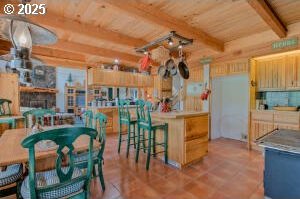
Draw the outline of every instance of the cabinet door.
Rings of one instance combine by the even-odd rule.
[[[286,80],[286,88],[288,89],[292,89],[296,87],[297,87],[297,71],[296,60],[296,56],[288,56],[287,55],[285,64]]]
[[[251,123],[251,140],[252,142],[275,129],[274,128],[273,122],[266,122],[262,121],[252,120]]]
[[[300,55],[297,55],[295,59],[295,72],[296,76],[295,74],[296,81],[296,85],[299,89],[300,87]]]
[[[256,72],[257,70],[256,76],[257,86],[257,90],[263,90],[267,88],[268,88],[268,84],[267,81],[268,83],[266,76],[266,67],[267,63],[264,61],[259,61],[258,63],[257,61]]]
[[[273,82],[272,83],[270,87],[276,89],[285,89],[286,85],[285,84],[285,61],[284,57],[282,57],[277,59],[272,60],[272,76],[270,77],[272,81],[269,82]]]

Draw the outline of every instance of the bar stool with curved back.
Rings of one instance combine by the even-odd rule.
[[[7,99],[0,99],[0,116],[11,116],[12,114],[11,109],[11,105],[12,101]]]
[[[43,127],[44,125],[44,117],[49,116],[50,116],[51,120],[51,126],[55,125],[54,124],[54,121],[55,111],[54,111],[50,109],[32,109],[34,110],[27,111],[23,113],[23,115],[25,118],[25,123],[27,128],[31,128],[30,123],[31,125],[30,116],[32,116],[32,120],[34,117],[35,121],[35,124],[40,123]]]
[[[148,143],[146,147],[147,147],[147,154],[146,169],[149,170],[150,161],[150,157],[151,155],[156,156],[156,154],[164,152],[164,156],[165,164],[168,164],[168,124],[159,122],[152,121],[151,114],[152,107],[152,103],[148,101],[144,102],[143,100],[139,100],[137,104],[138,128],[137,144],[136,157],[136,162],[138,162],[140,146],[141,129],[144,130],[143,133],[144,135],[147,130],[148,134],[148,138],[147,139]],[[156,132],[159,129],[163,130],[163,142],[160,143],[156,142]],[[160,146],[164,147],[164,150],[162,151],[157,152],[156,150],[156,146]]]
[[[11,107],[11,102],[12,104],[11,100],[5,99],[0,99],[0,118],[1,116],[0,124],[8,124],[10,128],[16,128],[16,122],[15,118],[12,118],[8,116],[12,116]]]
[[[21,194],[24,199],[32,199],[41,198],[45,199],[68,198],[78,198],[86,199],[90,198],[90,183],[93,165],[92,155],[93,147],[93,142],[97,135],[97,131],[95,129],[83,127],[73,127],[69,128],[54,129],[31,135],[25,138],[22,142],[22,147],[29,149],[29,176],[26,177],[22,184],[21,190]],[[36,162],[35,155],[35,145],[39,142],[44,140],[50,140],[54,142],[58,145],[55,169],[42,172],[36,172],[35,169]],[[82,135],[89,136],[88,161],[87,172],[83,173],[79,168],[75,166],[74,161],[73,152],[74,148],[73,144],[77,138]],[[69,160],[68,165],[63,167],[62,163],[65,156],[64,152],[64,148],[68,149],[67,155]]]
[[[94,127],[93,120],[93,112],[91,110],[87,110],[83,115],[84,115],[84,121],[85,127],[93,128]]]
[[[18,189],[17,191],[18,185],[19,185],[23,175],[23,168],[22,164],[15,164],[11,165],[8,165],[6,168],[2,169],[0,167],[0,198],[3,197],[14,194],[17,194],[17,199],[18,197]],[[9,118],[4,120],[3,121],[3,118],[1,119],[1,123],[6,123],[10,125],[10,128],[16,128],[16,126],[14,120]],[[15,183],[16,183],[16,186],[10,186]],[[10,150],[8,149],[2,149],[5,150]]]
[[[119,126],[118,147],[118,153],[120,153],[121,145],[121,144],[123,141],[127,141],[126,157],[128,157],[129,153],[130,146],[133,145],[134,145],[134,149],[136,146],[136,141],[135,126],[137,122],[136,119],[131,118],[131,116],[129,110],[129,106],[130,102],[127,100],[119,100],[118,104],[118,108]],[[127,132],[125,133],[122,132],[122,125],[126,125],[127,127]],[[127,139],[123,140],[122,137],[123,135],[127,135]],[[133,143],[131,143],[131,140],[133,140]],[[133,128],[133,131],[130,130]]]
[[[93,151],[93,162],[94,166],[93,171],[94,177],[96,177],[96,172],[95,174],[96,169],[95,166],[98,165],[98,175],[100,180],[101,186],[103,191],[105,191],[105,184],[103,174],[102,166],[104,162],[103,156],[105,147],[106,139],[106,130],[107,116],[102,113],[97,113],[95,116],[95,128],[98,129],[99,135],[98,133],[98,138],[97,138],[100,144],[100,148],[96,150]],[[75,165],[80,168],[86,168],[88,165],[88,153],[79,153],[81,154],[76,154],[74,158]]]

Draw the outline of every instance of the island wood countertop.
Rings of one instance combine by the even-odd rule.
[[[165,113],[163,112],[152,112],[152,114],[151,114],[153,118],[170,119],[175,119],[184,118],[200,116],[208,115],[209,114],[208,112],[198,111],[172,111],[170,112]]]

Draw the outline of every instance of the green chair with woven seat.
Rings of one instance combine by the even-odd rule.
[[[98,136],[97,140],[98,140],[100,144],[100,148],[98,149],[93,151],[93,163],[94,165],[93,172],[95,178],[97,176],[95,172],[96,170],[96,165],[98,165],[98,174],[101,185],[103,191],[105,191],[105,184],[103,174],[102,166],[104,162],[103,156],[105,147],[106,137],[106,130],[107,116],[102,113],[97,113],[95,116],[95,128],[98,129]],[[74,158],[75,165],[80,168],[86,168],[88,164],[88,153],[79,153],[81,154],[76,154]]]
[[[93,164],[92,154],[93,150],[93,142],[97,135],[97,131],[95,129],[83,127],[72,127],[70,128],[66,128],[54,129],[31,135],[25,138],[22,142],[22,147],[29,149],[29,174],[22,183],[21,194],[24,199],[34,199],[39,198],[46,199],[67,198],[86,199],[90,198],[90,186]],[[57,157],[54,171],[53,170],[41,172],[36,172],[35,167],[36,163],[35,154],[35,145],[39,142],[49,140],[55,142],[58,147],[56,151]],[[89,136],[88,159],[88,164],[86,173],[83,173],[74,163],[74,148],[73,144],[81,135]],[[62,166],[62,165],[67,158],[68,161],[68,165]],[[63,153],[67,151],[67,155]]]
[[[129,155],[129,150],[131,145],[134,145],[134,149],[136,146],[136,133],[135,128],[137,121],[137,120],[132,118],[130,113],[129,110],[129,106],[130,102],[128,100],[124,100],[120,99],[118,103],[118,116],[119,122],[118,149],[118,153],[120,153],[121,148],[121,144],[123,141],[127,141],[126,153],[126,157],[130,156]],[[127,128],[127,132],[122,132],[122,125],[125,125]],[[127,136],[127,138],[123,140],[122,136]],[[133,144],[132,142],[133,140]]]
[[[55,125],[54,124],[54,118],[55,114],[56,114],[54,110],[48,109],[32,109],[34,110],[27,111],[23,113],[23,115],[25,118],[25,123],[27,128],[28,128],[32,127],[28,124],[31,124],[30,120],[30,116],[32,116],[32,120],[34,117],[35,121],[35,124],[40,123],[43,127],[44,125],[44,117],[49,116],[50,116],[51,120],[51,126]]]
[[[10,116],[12,115],[11,108],[12,101],[7,99],[0,99],[0,116]]]
[[[138,130],[137,143],[136,158],[136,162],[138,162],[139,154],[139,150],[142,148],[146,148],[140,146],[141,139],[141,130],[145,130],[142,132],[144,135],[147,131],[148,135],[147,139],[148,143],[146,147],[147,147],[147,154],[146,169],[149,170],[150,161],[150,157],[151,155],[156,156],[156,154],[160,153],[164,153],[164,158],[165,164],[168,164],[168,124],[159,122],[152,121],[151,115],[152,107],[152,103],[148,101],[145,102],[141,100],[137,102],[137,116]],[[156,134],[159,129],[163,130],[163,142],[157,142],[156,138]],[[161,146],[165,149],[162,151],[157,152],[156,149],[157,146]],[[145,142],[145,139],[141,140]]]
[[[21,164],[12,164],[14,165],[9,165],[1,169],[1,166],[0,169],[0,198],[14,194],[16,194],[18,199],[18,188],[20,183],[23,176],[23,165]],[[6,123],[10,125],[10,128],[16,128],[15,123],[15,119],[3,118],[0,121],[1,124]],[[14,185],[15,183],[15,187]]]
[[[93,128],[94,127],[93,120],[93,112],[90,110],[86,110],[88,111],[85,111],[83,115],[84,117],[84,123],[85,127]]]

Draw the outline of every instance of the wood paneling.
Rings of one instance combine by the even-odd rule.
[[[13,116],[14,115],[19,115],[20,113],[20,100],[19,83],[19,79],[17,74],[5,73],[0,73],[0,98],[8,99],[12,101],[12,105],[11,107]]]
[[[99,68],[91,68],[89,69],[88,70],[88,85],[98,85],[105,86],[126,87],[153,87],[153,77],[149,75],[145,75],[137,73],[133,73],[118,71],[103,70]]]
[[[215,63],[211,65],[211,70],[210,74],[211,78],[221,77],[223,76],[239,74],[247,74],[249,71],[249,61],[246,59],[242,60],[235,60],[228,62],[219,63]]]
[[[284,26],[282,22],[277,15],[268,4],[266,1],[267,0],[248,0],[248,2],[261,17],[270,27],[280,38],[284,38],[286,35],[286,27]]]
[[[190,76],[188,80],[184,80],[184,95],[183,99],[184,109],[186,111],[194,111],[192,110],[198,111],[202,110],[202,102],[200,98],[200,96],[188,96],[186,92],[188,84],[194,82],[203,82],[204,77],[203,72],[203,66],[198,66],[198,68],[196,68],[190,69]]]

